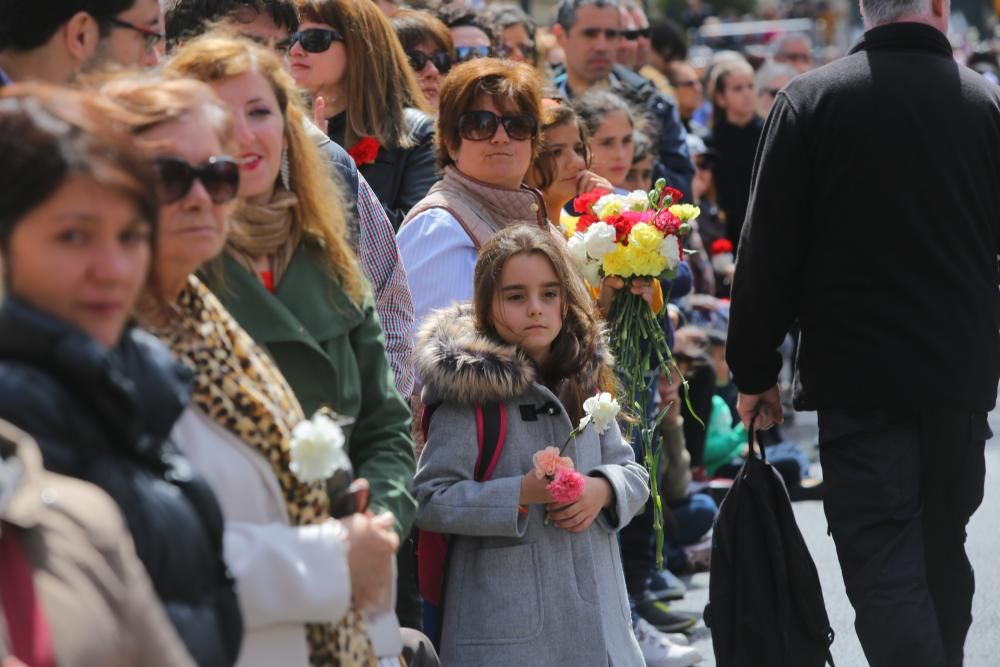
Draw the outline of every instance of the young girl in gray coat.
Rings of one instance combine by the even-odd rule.
[[[533,454],[549,446],[561,447],[583,414],[583,401],[598,391],[613,391],[612,363],[588,293],[553,236],[537,229],[517,225],[500,233],[482,248],[474,272],[474,303],[433,313],[419,335],[417,357],[425,405],[436,405],[413,485],[418,505],[416,523],[422,529],[451,535],[442,620],[441,659],[448,667],[563,665],[578,667],[644,667],[642,655],[633,635],[616,533],[642,509],[648,497],[648,477],[614,422],[600,435],[592,423],[565,448],[576,469],[587,477],[579,500],[560,508],[533,472]],[[474,471],[478,454],[475,405],[504,405],[507,417],[502,452],[489,481],[475,482]]]

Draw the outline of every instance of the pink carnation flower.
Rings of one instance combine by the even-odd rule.
[[[574,465],[572,459],[560,456],[560,451],[558,447],[551,446],[537,452],[533,456],[534,472],[537,479],[550,478],[554,477],[558,471],[563,469],[574,470]]]
[[[552,497],[554,502],[560,504],[570,504],[576,502],[582,494],[585,486],[585,477],[580,473],[576,471],[563,468],[558,470],[555,475],[555,479],[546,486],[546,488]]]

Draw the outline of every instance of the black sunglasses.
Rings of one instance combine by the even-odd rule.
[[[284,51],[290,51],[298,41],[305,51],[311,53],[321,53],[326,51],[334,41],[344,42],[346,38],[339,32],[332,29],[313,28],[291,33],[287,39],[280,42],[276,47]]]
[[[498,57],[503,58],[509,58],[512,53],[516,50],[520,52],[523,57],[528,60],[534,60],[537,54],[536,46],[532,43],[523,43],[525,44],[503,45],[498,46],[495,50]]]
[[[493,55],[492,48],[487,46],[479,46],[475,47],[455,47],[456,59],[456,63],[463,63],[478,58],[487,58]]]
[[[430,55],[420,51],[407,51],[406,54],[412,69],[416,72],[422,71],[429,61],[431,62],[440,74],[444,75],[449,71],[452,65],[451,58],[448,53],[441,51],[436,52]]]
[[[534,137],[537,131],[537,121],[530,115],[505,116],[501,117],[489,111],[473,111],[460,115],[458,127],[461,138],[471,141],[484,141],[492,139],[502,123],[506,133],[511,140],[522,141],[528,140]]]
[[[625,30],[621,34],[623,38],[629,41],[635,41],[640,38],[648,38],[650,34],[650,30],[648,28],[644,29]]]
[[[610,41],[614,41],[618,39],[622,36],[622,31],[615,29],[603,29],[594,27],[592,28],[584,28],[579,31],[586,39],[595,39],[602,34],[603,34],[606,40]]]
[[[173,157],[156,158],[155,164],[158,176],[158,185],[162,204],[166,205],[179,201],[189,193],[196,179],[200,181],[214,204],[222,204],[230,201],[237,196],[240,180],[239,165],[233,158],[226,156],[213,156],[200,166],[195,166],[181,159]]]
[[[116,18],[109,19],[110,24],[116,27],[130,30],[138,33],[142,35],[144,48],[147,53],[153,51],[166,37],[165,33],[160,32],[147,28]]]

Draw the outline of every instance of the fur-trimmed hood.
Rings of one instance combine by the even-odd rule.
[[[525,393],[537,379],[536,366],[525,353],[514,345],[499,343],[477,330],[471,304],[464,304],[436,311],[430,314],[418,333],[415,357],[416,370],[424,386],[425,403],[440,401],[462,404],[483,404],[509,401]],[[602,331],[594,355],[579,375],[585,386],[596,386],[601,368],[614,363]]]

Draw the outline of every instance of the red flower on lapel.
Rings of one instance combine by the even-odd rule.
[[[365,137],[349,148],[348,147],[347,152],[354,161],[357,167],[372,163],[375,161],[381,146],[376,138],[370,137]]]

